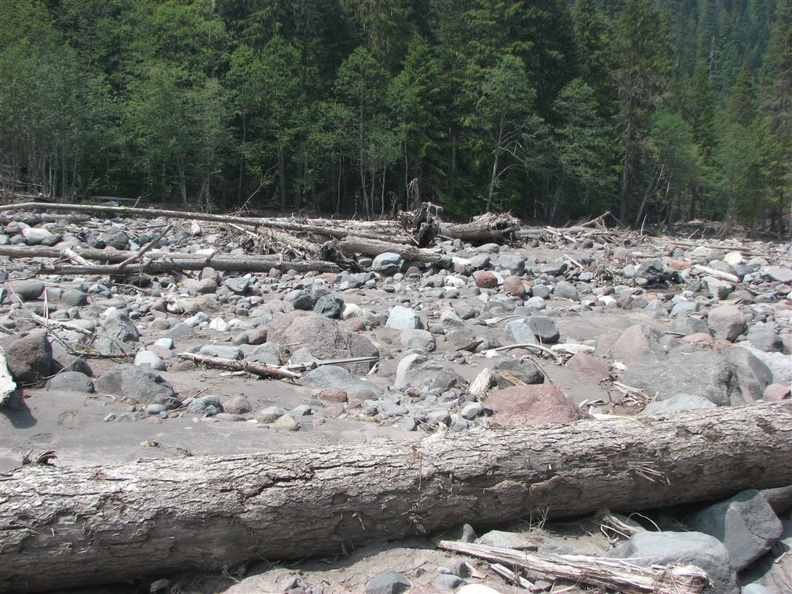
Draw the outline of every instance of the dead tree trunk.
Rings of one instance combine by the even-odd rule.
[[[25,593],[195,569],[213,570],[251,559],[279,559],[338,553],[365,544],[451,528],[467,521],[482,528],[514,521],[541,511],[553,518],[587,514],[603,507],[624,511],[719,498],[749,487],[762,488],[792,484],[792,403],[687,412],[663,417],[581,421],[566,425],[431,436],[418,443],[394,443],[328,447],[311,451],[142,461],[105,467],[59,468],[26,466],[0,477],[0,590],[6,593]]]
[[[407,261],[428,262],[433,262],[439,260],[440,255],[433,251],[384,241],[347,237],[337,242],[336,247],[339,251],[352,254],[357,253],[369,256],[375,256],[383,253],[390,252],[398,254],[402,258]]]

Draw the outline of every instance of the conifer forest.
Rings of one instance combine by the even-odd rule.
[[[1,0],[0,5],[0,191],[6,196],[33,195],[83,202],[99,196],[138,198],[198,211],[266,210],[380,217],[428,200],[461,220],[490,210],[560,225],[610,213],[625,225],[668,224],[702,218],[787,235],[792,217],[792,0]]]

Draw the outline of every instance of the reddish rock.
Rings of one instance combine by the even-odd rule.
[[[54,364],[52,347],[47,337],[46,331],[34,331],[26,336],[16,339],[6,348],[5,352],[7,367],[13,377],[19,385],[31,385],[36,384],[48,378],[52,373]]]
[[[777,402],[790,399],[792,392],[789,386],[777,383],[774,383],[767,386],[763,392],[762,398],[766,402]]]
[[[247,332],[248,338],[248,344],[253,345],[259,345],[265,343],[267,340],[267,325],[260,325]]]
[[[504,278],[503,289],[506,294],[520,298],[524,297],[526,292],[526,288],[522,278],[518,276],[512,275]]]
[[[594,357],[588,353],[580,352],[574,355],[567,361],[565,366],[570,369],[588,377],[595,381],[599,381],[608,378],[610,374],[610,369],[608,364],[600,359]]]
[[[236,414],[240,415],[248,413],[252,411],[252,407],[251,403],[247,397],[240,395],[236,395],[225,399],[222,402],[224,412],[232,414]]]
[[[346,391],[341,389],[322,389],[314,393],[315,398],[324,402],[344,403],[348,401],[348,396]]]
[[[689,343],[697,345],[710,345],[714,344],[715,340],[710,334],[701,332],[692,334],[679,338],[679,341],[685,343]]]
[[[490,289],[498,287],[498,277],[492,271],[484,270],[474,272],[473,277],[477,287]]]
[[[554,423],[565,423],[589,417],[579,408],[555,386],[544,384],[527,385],[515,386],[492,392],[486,400],[486,404],[494,410],[494,421],[505,426],[540,425]]]
[[[682,260],[674,259],[670,259],[667,263],[670,268],[677,270],[684,270],[692,268],[692,264],[688,262]]]
[[[419,277],[422,275],[421,271],[417,266],[413,265],[407,269],[405,273],[405,277],[410,278]]]

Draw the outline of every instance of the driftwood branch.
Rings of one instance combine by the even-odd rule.
[[[504,563],[540,574],[550,579],[562,579],[578,583],[608,588],[627,594],[699,594],[706,588],[709,582],[707,574],[696,566],[653,566],[646,568],[631,564],[624,560],[574,555],[544,555],[486,545],[443,540],[436,543],[439,548],[462,553],[495,562]]]
[[[433,435],[418,442],[329,446],[310,451],[150,460],[110,466],[51,468],[32,465],[0,477],[0,589],[7,594],[41,591],[195,569],[213,570],[251,559],[285,559],[337,553],[360,545],[449,529],[475,517],[478,527],[506,524],[540,512],[552,518],[590,514],[605,506],[619,512],[720,498],[747,488],[767,488],[792,484],[792,403],[721,408],[656,417],[618,419],[608,422],[585,420],[565,425]]]
[[[415,247],[402,245],[388,241],[374,240],[364,240],[358,237],[348,237],[339,241],[336,246],[339,251],[352,254],[363,254],[369,256],[376,256],[388,252],[396,253],[403,259],[407,261],[428,262],[433,262],[439,259],[440,255],[434,251]]]
[[[194,361],[195,363],[212,367],[218,367],[238,371],[244,371],[262,377],[274,377],[282,379],[295,379],[300,377],[299,374],[282,368],[261,363],[242,360],[236,360],[190,353],[179,353],[177,357]]]

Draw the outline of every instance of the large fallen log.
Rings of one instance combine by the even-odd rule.
[[[396,253],[404,260],[428,263],[436,261],[440,259],[440,254],[431,250],[397,244],[389,241],[374,240],[370,239],[366,240],[358,237],[348,237],[338,241],[335,245],[337,250],[350,254],[363,254],[369,256],[376,256],[387,252]]]
[[[0,477],[0,592],[25,593],[195,569],[214,570],[252,559],[282,559],[339,553],[361,545],[454,527],[466,521],[480,527],[509,523],[540,512],[552,518],[589,514],[603,507],[625,511],[720,498],[749,487],[766,488],[792,484],[792,403],[685,412],[664,417],[581,421],[566,425],[434,435],[414,443],[384,442],[292,452],[142,461],[120,465],[65,468],[26,466]]]

